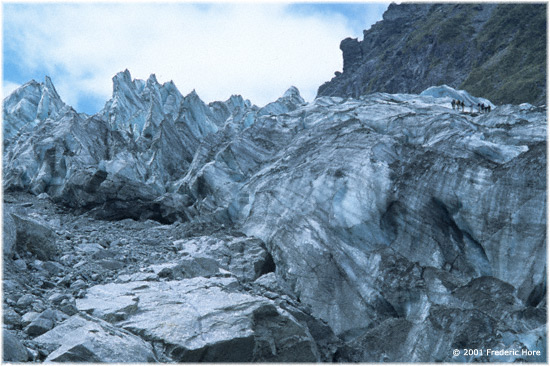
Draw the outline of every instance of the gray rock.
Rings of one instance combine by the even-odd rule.
[[[8,207],[4,206],[3,217],[3,253],[5,257],[9,258],[15,253],[16,245],[16,238],[17,230],[14,219],[11,214],[12,210]]]
[[[93,259],[97,260],[102,259],[112,258],[117,254],[113,252],[108,250],[102,249],[97,251],[92,254],[92,259]]]
[[[24,327],[28,326],[33,321],[41,314],[35,311],[31,311],[26,313],[21,317],[21,325]]]
[[[25,294],[18,299],[16,305],[19,308],[25,308],[29,306],[37,299],[36,296],[35,296],[31,294]]]
[[[157,281],[159,280],[159,276],[157,274],[153,273],[142,272],[138,272],[131,275],[119,275],[116,282],[128,282],[149,281]]]
[[[46,362],[146,362],[151,362],[156,360],[150,345],[134,335],[121,329],[116,328],[103,321],[84,315],[74,315],[48,332],[34,339],[37,343],[48,345],[57,345],[57,349],[47,356]]]
[[[164,345],[164,352],[176,362],[209,362],[284,361],[318,361],[320,357],[315,342],[305,327],[294,319],[290,314],[278,309],[267,299],[242,293],[225,290],[237,284],[235,279],[194,277],[183,281],[146,282],[100,285],[90,288],[85,298],[76,300],[78,309],[111,321],[149,340],[161,341]]]
[[[64,299],[59,306],[60,311],[64,314],[71,316],[76,314],[78,313],[78,309],[76,307],[76,303],[75,299]],[[60,317],[62,318],[65,316],[61,315]]]
[[[47,309],[44,303],[41,299],[36,299],[31,305],[32,310],[36,311],[37,312],[42,312]]]
[[[23,252],[28,251],[37,256],[41,260],[46,261],[54,258],[59,252],[57,245],[57,239],[54,231],[44,223],[36,219],[17,214],[13,214],[12,216],[14,220],[17,232],[16,249]]]
[[[65,269],[64,266],[56,262],[50,261],[46,262],[44,262],[43,267],[43,268],[53,276],[61,274]]]
[[[25,331],[29,336],[33,337],[38,336],[48,331],[53,328],[56,322],[62,319],[62,316],[58,312],[51,309],[48,309],[35,316],[31,312],[24,315],[30,314],[24,321],[31,320],[30,324],[26,325]]]
[[[28,361],[28,355],[26,347],[19,341],[13,333],[5,329],[3,331],[3,362],[24,362]]]
[[[25,331],[29,336],[34,337],[43,334],[48,331],[54,327],[54,321],[51,319],[38,316],[38,317],[31,322],[25,329]]]
[[[214,276],[219,274],[219,266],[217,262],[210,258],[197,256],[191,259],[182,259],[177,262],[171,263],[166,263],[157,265],[153,265],[145,269],[145,271],[151,270],[160,278],[176,279],[191,278],[200,276],[203,277],[207,277]]]
[[[124,267],[124,264],[120,261],[115,260],[103,259],[104,260],[99,260],[98,263],[101,266],[106,269],[112,270],[116,270],[120,269]]]
[[[54,293],[48,297],[48,299],[52,304],[57,305],[61,303],[62,301],[66,299],[70,299],[71,297],[70,295],[63,293]]]
[[[82,243],[84,244],[79,244],[75,249],[79,252],[81,252],[87,254],[92,254],[92,255],[97,252],[103,250],[103,247],[97,243]]]
[[[81,279],[79,279],[70,284],[70,288],[74,290],[78,290],[87,287],[87,286],[86,282]]]
[[[15,267],[20,271],[24,271],[27,270],[27,265],[25,261],[26,260],[20,259],[13,261]]]
[[[4,306],[3,311],[3,322],[5,325],[12,326],[17,326],[21,324],[22,318],[13,308]]]
[[[174,242],[180,251],[187,254],[196,259],[204,257],[208,257],[213,259],[223,268],[242,280],[251,281],[268,272],[274,271],[275,267],[271,256],[267,251],[263,242],[257,238],[235,237],[227,235],[219,238],[215,237],[207,236],[191,238]]]

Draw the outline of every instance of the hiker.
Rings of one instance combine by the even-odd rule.
[[[487,112],[490,113],[491,111],[491,107],[489,104],[487,107]]]
[[[464,112],[465,105],[464,101],[461,102],[462,112]]]
[[[485,112],[485,106],[482,102],[480,105],[480,112],[483,113]]]
[[[452,99],[451,106],[452,104],[452,108],[454,111],[455,108],[455,103],[456,105],[455,100],[456,99]]]

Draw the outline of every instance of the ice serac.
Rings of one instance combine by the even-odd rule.
[[[272,114],[276,115],[286,113],[294,110],[305,103],[304,99],[301,96],[298,89],[296,87],[292,86],[285,92],[283,96],[277,99],[277,101],[268,104],[259,110],[259,114]]]
[[[164,195],[170,182],[184,175],[200,142],[207,135],[217,131],[217,121],[195,92],[184,98],[172,82],[160,85],[153,74],[147,81],[132,79],[128,69],[113,77],[113,97],[97,115],[86,117],[67,107],[38,124],[38,119],[28,122],[10,109],[10,116],[23,126],[18,137],[13,139],[13,146],[4,156],[5,188],[10,189],[28,190],[36,194],[46,192],[55,200],[71,207],[93,209],[97,217],[112,219],[131,217],[136,219],[150,217],[168,221],[187,216],[172,203],[185,200],[184,196]],[[34,93],[18,90],[8,98],[11,104],[26,104],[27,93],[35,98],[43,88],[50,101],[55,101],[53,83],[48,79],[44,86],[31,82],[27,88],[35,87]],[[37,109],[44,111],[48,103],[40,102],[44,106]]]
[[[193,207],[200,211],[215,213],[220,216],[227,217],[227,208],[241,187],[247,182],[249,178],[277,155],[279,151],[287,145],[300,129],[304,129],[304,111],[297,111],[299,107],[306,105],[297,88],[291,87],[276,101],[268,104],[260,109],[245,102],[243,107],[235,108],[233,114],[227,118],[224,128],[214,135],[208,137],[199,148],[186,175],[173,186],[177,192],[193,197],[194,202]],[[296,117],[300,123],[295,122]]]
[[[58,117],[60,112],[67,106],[61,99],[52,83],[50,78],[47,75],[44,82],[40,83],[33,80],[21,86],[4,99],[3,104],[3,134],[5,144],[9,144],[22,128],[29,124],[35,126],[48,118],[54,119]]]

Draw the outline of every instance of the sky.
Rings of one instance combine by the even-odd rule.
[[[296,86],[306,101],[313,100],[320,85],[333,77],[335,71],[342,71],[342,56],[339,46],[341,40],[347,37],[363,39],[363,30],[380,20],[389,3],[286,3],[280,2],[258,3],[83,3],[4,3],[2,19],[3,31],[3,97],[31,79],[43,82],[45,75],[50,76],[63,101],[72,106],[78,111],[92,114],[99,111],[112,94],[112,76],[128,68],[133,78],[146,79],[154,73],[161,84],[173,80],[183,96],[195,89],[203,101],[227,100],[232,94],[239,94],[260,107],[277,99],[291,86]]]

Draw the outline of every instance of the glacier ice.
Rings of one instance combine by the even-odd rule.
[[[296,89],[291,87],[278,100],[259,109],[241,96],[232,96],[224,102],[204,103],[194,91],[183,97],[172,82],[159,84],[154,75],[145,80],[133,80],[127,70],[113,77],[113,96],[98,115],[85,116],[60,103],[49,83],[30,83],[5,99],[4,113],[18,132],[4,135],[10,141],[4,156],[4,189],[46,193],[56,202],[90,213],[99,218],[197,222],[212,227],[231,227],[264,242],[275,264],[275,275],[342,339],[350,340],[340,351],[344,360],[383,359],[383,353],[393,353],[394,359],[405,360],[405,355],[376,342],[376,334],[392,337],[402,336],[408,350],[418,349],[414,356],[423,360],[424,344],[436,344],[433,360],[447,359],[453,340],[468,335],[471,324],[481,321],[491,334],[503,334],[517,325],[517,320],[501,320],[512,314],[544,303],[539,290],[545,286],[546,258],[546,108],[523,105],[495,106],[488,101],[445,86],[432,87],[419,95],[375,93],[355,98],[321,97],[307,104]],[[457,113],[450,108],[451,98],[494,106],[491,113]],[[539,333],[530,329],[512,340],[502,337],[488,341],[536,343]],[[536,341],[527,341],[531,332]]]

